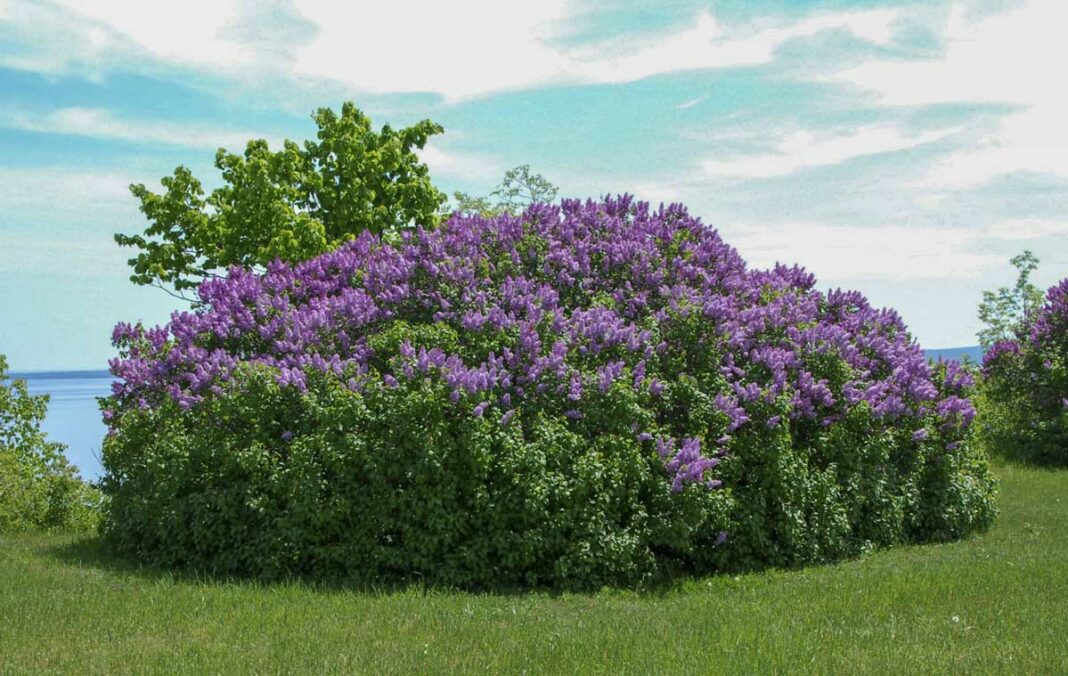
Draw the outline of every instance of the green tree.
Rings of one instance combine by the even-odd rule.
[[[38,528],[65,528],[84,529],[95,525],[100,494],[78,478],[75,469],[66,461],[64,445],[47,439],[40,426],[45,416],[49,395],[30,395],[24,380],[14,380],[8,383],[6,358],[0,354],[0,532]]]
[[[532,172],[529,164],[523,164],[507,171],[502,180],[489,196],[475,196],[462,192],[453,192],[455,210],[492,216],[504,213],[517,214],[531,204],[536,203],[553,202],[558,192],[558,187],[540,174]]]
[[[994,291],[984,291],[978,312],[980,321],[986,326],[976,334],[981,344],[988,347],[999,341],[1019,338],[1031,315],[1042,305],[1044,292],[1030,281],[1031,274],[1037,269],[1039,261],[1030,250],[1026,250],[1020,254],[1012,258],[1010,262],[1017,271],[1017,278],[1013,287],[1001,287]]]
[[[441,126],[427,119],[399,131],[385,125],[376,133],[369,118],[349,101],[338,114],[324,107],[312,116],[318,127],[317,139],[297,143],[286,139],[281,150],[272,151],[265,140],[250,140],[242,156],[219,148],[215,160],[224,184],[206,196],[201,182],[183,165],[161,180],[164,191],[158,195],[139,183],[130,187],[149,223],[143,234],[115,234],[116,243],[140,250],[130,261],[133,283],[156,286],[189,301],[184,292],[195,288],[204,280],[231,266],[260,268],[277,258],[294,263],[333,249],[367,229],[378,234],[415,222],[429,226],[435,225],[447,197],[432,185],[427,168],[417,154],[431,136],[444,132]]]

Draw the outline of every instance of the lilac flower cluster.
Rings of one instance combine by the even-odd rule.
[[[1057,340],[1064,341],[1068,333],[1068,277],[1047,290],[1046,302],[1039,312],[1031,329],[1030,337],[1033,344],[1038,345],[1044,342]]]
[[[457,412],[515,424],[534,411],[554,412],[578,424],[596,401],[623,387],[661,413],[654,424],[634,433],[657,450],[676,490],[694,482],[716,487],[715,468],[735,436],[754,426],[811,425],[815,430],[833,425],[856,407],[868,407],[875,418],[920,442],[927,437],[927,419],[942,427],[964,428],[975,412],[962,392],[971,376],[950,365],[942,384],[895,312],[875,308],[857,291],[816,291],[814,276],[795,266],[751,271],[734,249],[680,205],[653,207],[626,197],[533,206],[521,216],[455,215],[438,230],[413,229],[390,241],[366,232],[335,251],[297,265],[273,264],[262,275],[237,268],[200,286],[198,308],[174,314],[168,326],[149,329],[120,324],[112,336],[121,356],[111,361],[116,409],[108,414],[112,421],[126,409],[157,407],[169,398],[186,409],[224,393],[236,370],[248,363],[274,368],[278,383],[303,391],[313,371],[335,378],[354,392],[411,386],[427,380],[444,383]],[[684,376],[700,378],[720,420],[710,428],[686,429],[666,412],[676,383]],[[388,349],[374,339],[398,323],[448,328],[457,337],[456,346],[422,344],[414,337]]]
[[[1020,355],[1020,345],[1016,341],[1008,340],[1002,340],[994,343],[983,355],[983,366],[984,372],[988,375],[992,369],[1008,355]]]

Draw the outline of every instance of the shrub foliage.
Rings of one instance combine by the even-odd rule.
[[[1020,329],[1019,339],[998,341],[986,354],[983,363],[984,377],[980,400],[983,412],[982,435],[994,453],[1007,457],[1042,464],[1068,465],[1068,278],[1048,290],[1043,304]]]
[[[0,354],[0,533],[40,529],[61,529],[84,530],[96,527],[99,515],[100,492],[82,482],[66,459],[64,445],[47,439],[39,427],[47,411],[48,395],[30,395],[24,380],[8,381],[6,358]]]
[[[623,198],[533,206],[518,216],[455,215],[441,227],[379,237],[367,231],[338,250],[293,266],[275,262],[263,276],[239,269],[199,287],[201,306],[174,316],[167,327],[117,326],[113,373],[122,379],[104,413],[110,428],[103,455],[110,506],[102,531],[112,544],[151,561],[205,567],[220,573],[274,577],[305,575],[367,580],[412,579],[461,586],[540,584],[571,586],[639,583],[665,570],[707,571],[826,561],[894,543],[952,539],[988,524],[994,512],[992,479],[971,438],[970,376],[955,363],[930,365],[894,312],[872,308],[858,292],[816,291],[813,277],[795,266],[753,271],[716,233],[677,205],[657,209]]]

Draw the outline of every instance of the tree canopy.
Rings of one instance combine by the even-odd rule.
[[[532,172],[530,164],[524,164],[506,171],[502,180],[489,196],[475,196],[459,191],[453,193],[456,210],[468,213],[477,213],[487,216],[497,216],[505,213],[516,214],[531,204],[553,202],[558,192],[558,187],[539,173]]]
[[[156,194],[140,183],[130,187],[150,225],[140,235],[115,234],[116,243],[140,250],[129,262],[133,270],[131,280],[137,284],[158,286],[180,297],[205,279],[233,265],[257,269],[277,258],[293,263],[329,251],[365,230],[379,233],[414,222],[435,225],[447,197],[431,184],[427,167],[416,154],[432,136],[443,132],[443,127],[427,119],[398,131],[386,125],[376,132],[369,118],[351,102],[343,104],[340,115],[324,107],[312,116],[318,128],[317,138],[299,143],[286,139],[281,150],[271,151],[266,140],[249,140],[242,156],[220,148],[214,161],[224,184],[206,196],[202,183],[182,165],[161,180],[164,191]]]
[[[1020,254],[1012,258],[1010,262],[1017,271],[1017,279],[1013,287],[1001,287],[994,291],[984,291],[978,312],[980,321],[986,326],[978,332],[977,336],[983,346],[990,346],[1000,341],[1017,339],[1032,315],[1042,304],[1044,293],[1030,281],[1031,274],[1037,269],[1039,260],[1031,251],[1026,250]]]

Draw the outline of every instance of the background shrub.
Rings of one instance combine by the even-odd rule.
[[[987,352],[983,363],[984,377],[982,391],[979,400],[983,413],[981,433],[991,451],[1005,457],[1041,464],[1068,465],[1068,278],[1048,290],[1044,305],[1021,327],[1019,339],[999,341]]]
[[[8,381],[6,358],[0,354],[0,533],[36,529],[62,529],[87,530],[95,527],[99,519],[100,493],[79,479],[74,468],[65,460],[65,445],[49,441],[40,428],[48,403],[48,395],[30,396],[23,380]]]
[[[949,539],[986,526],[994,515],[994,485],[970,433],[972,376],[954,363],[931,366],[894,312],[872,308],[857,292],[815,291],[813,277],[797,267],[752,271],[718,235],[677,205],[656,210],[624,198],[534,206],[519,216],[456,215],[440,228],[379,237],[366,233],[338,250],[292,267],[276,262],[263,276],[239,269],[199,287],[201,305],[163,327],[117,326],[112,372],[122,380],[105,406],[104,489],[111,500],[102,531],[113,545],[147,560],[271,578],[295,575],[365,579],[414,579],[465,586],[536,584],[579,586],[639,583],[666,569],[708,571],[825,561],[898,542]]]

